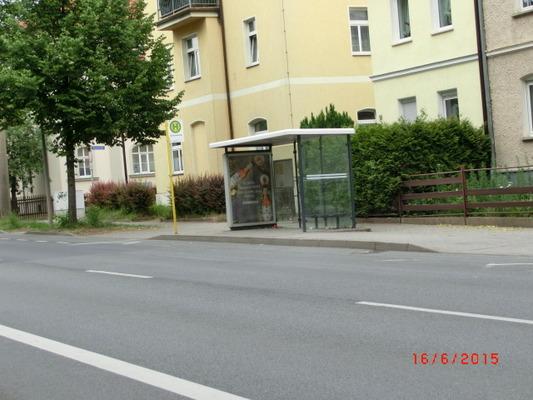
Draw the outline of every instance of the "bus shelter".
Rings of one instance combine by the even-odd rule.
[[[281,202],[274,191],[276,180],[284,179],[273,165],[276,152],[274,147],[292,145],[291,176],[294,176],[294,202],[297,210],[299,227],[305,232],[311,229],[337,229],[356,228],[354,190],[351,151],[351,135],[355,134],[355,129],[290,129],[254,135],[210,144],[210,149],[224,149],[224,173],[227,217],[230,229],[234,229],[273,225],[277,223],[276,203]]]

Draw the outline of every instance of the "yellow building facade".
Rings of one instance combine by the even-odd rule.
[[[157,7],[157,31],[166,35],[173,47],[175,89],[185,93],[177,115],[184,129],[180,145],[184,170],[177,175],[199,175],[209,173],[222,173],[222,153],[208,148],[209,143],[250,135],[259,132],[298,128],[302,119],[312,113],[318,113],[331,103],[340,111],[347,111],[355,121],[360,110],[374,109],[374,98],[370,78],[371,62],[368,33],[367,0],[316,1],[311,8],[309,3],[299,0],[277,2],[225,0],[182,0],[178,1],[152,0],[151,7]],[[168,192],[168,174],[166,168],[157,168],[155,175],[159,194]],[[292,158],[292,147],[278,149],[274,155],[275,160]],[[158,158],[164,157],[164,148],[160,145]]]
[[[412,120],[424,112],[430,119],[442,117],[458,116],[469,119],[475,126],[483,125],[483,112],[479,71],[474,2],[461,0],[373,0],[368,3],[373,69],[372,80],[374,84],[375,99],[378,118],[386,122],[393,122],[401,118]]]

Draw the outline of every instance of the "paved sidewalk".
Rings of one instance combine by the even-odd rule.
[[[357,228],[370,228],[370,232],[311,231],[306,234],[295,228],[261,229],[230,231],[225,223],[197,222],[179,222],[178,227],[178,237],[173,237],[172,223],[157,223],[157,227],[151,229],[111,233],[100,237],[118,237],[128,239],[163,239],[249,243],[254,244],[280,244],[333,247],[345,247],[384,251],[428,251],[454,253],[533,256],[533,229],[523,228],[456,226],[440,226],[401,224],[361,224]],[[146,223],[154,226],[154,221]]]

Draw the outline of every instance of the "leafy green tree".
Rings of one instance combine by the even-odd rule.
[[[70,222],[76,222],[75,179],[75,147],[96,142],[112,146],[119,144],[123,136],[138,143],[153,143],[161,136],[160,125],[174,115],[182,94],[169,99],[169,89],[172,83],[171,68],[171,51],[162,38],[152,36],[154,17],[145,15],[145,1],[111,0],[0,0],[0,124],[8,124],[17,118],[21,109],[30,110],[37,124],[52,138],[52,151],[66,157]]]
[[[312,112],[310,117],[306,117],[301,121],[300,126],[302,128],[354,128],[354,121],[347,112],[338,112],[333,104],[331,104],[325,109],[315,116]]]
[[[17,194],[20,189],[26,189],[32,187],[34,178],[37,174],[42,171],[42,161],[41,132],[29,118],[22,125],[11,127],[6,130],[7,136],[7,144],[9,179],[11,191],[11,207],[14,212],[18,209],[17,200]]]

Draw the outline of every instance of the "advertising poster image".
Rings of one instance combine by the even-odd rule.
[[[267,152],[244,152],[242,153],[230,153],[226,154],[226,179],[228,187],[228,213],[230,217],[231,226],[271,224],[275,223],[274,208],[272,197],[272,171],[271,154]]]

